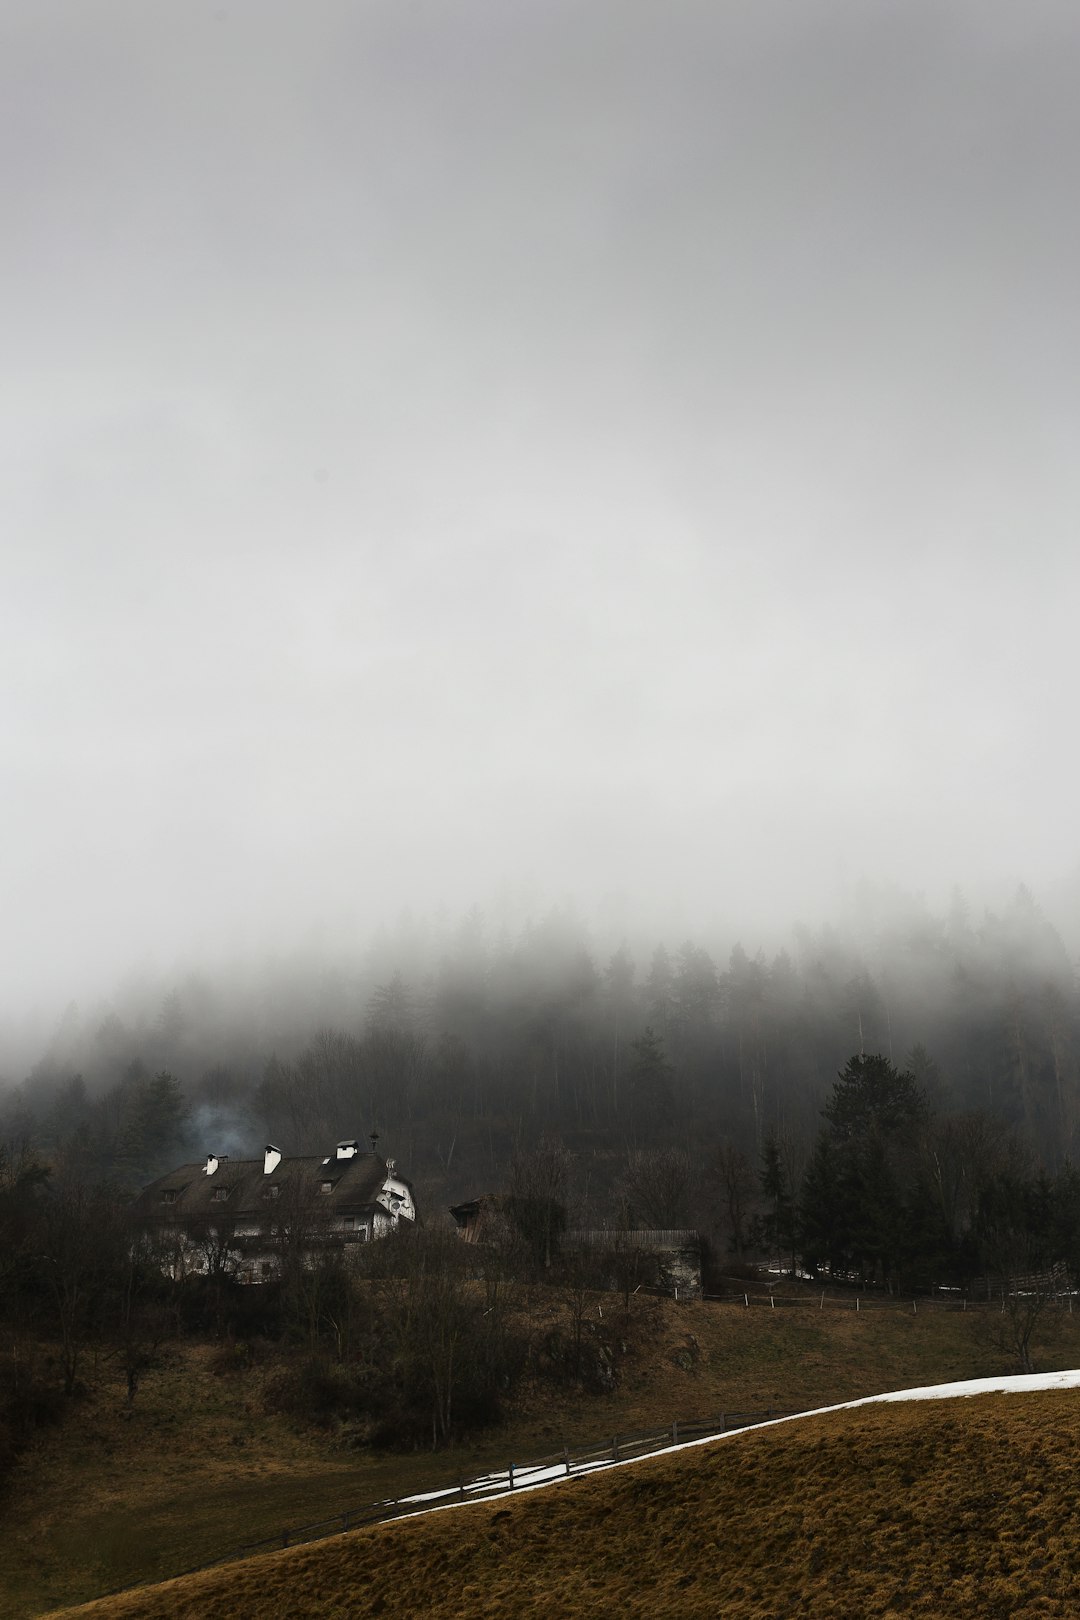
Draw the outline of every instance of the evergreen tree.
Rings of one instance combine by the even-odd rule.
[[[127,1179],[136,1185],[167,1168],[184,1142],[189,1111],[179,1080],[166,1070],[151,1078],[139,1076],[126,1088],[117,1146],[117,1155]]]
[[[645,1005],[650,1027],[658,1030],[665,1037],[672,1027],[676,1016],[676,1004],[674,992],[674,977],[669,954],[662,944],[654,950],[645,984]]]
[[[662,1040],[648,1026],[641,1036],[632,1042],[632,1056],[629,1079],[633,1125],[638,1132],[654,1131],[670,1121],[673,1112],[672,1065],[665,1054]]]
[[[824,1265],[833,1276],[843,1271],[847,1257],[846,1235],[850,1226],[849,1211],[845,1206],[847,1189],[841,1167],[839,1153],[831,1133],[822,1130],[817,1137],[802,1183],[798,1205],[798,1224],[804,1263],[813,1276]]]
[[[830,1098],[823,1111],[837,1141],[852,1140],[872,1130],[890,1131],[920,1123],[926,1118],[928,1110],[925,1096],[911,1073],[898,1071],[882,1054],[853,1056],[839,1075]]]
[[[762,1193],[766,1201],[766,1211],[762,1221],[762,1235],[764,1244],[780,1265],[783,1256],[790,1257],[793,1272],[795,1267],[796,1232],[794,1199],[788,1169],[777,1133],[771,1130],[766,1136],[762,1150],[759,1178]]]

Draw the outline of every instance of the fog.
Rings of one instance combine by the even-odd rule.
[[[573,898],[602,939],[695,936],[774,947],[795,922],[843,914],[863,880],[944,906],[955,883],[978,905],[1028,884],[1050,915],[1069,913],[1077,895],[1075,661],[1079,224],[1075,203],[1080,15],[1070,4],[682,3],[241,3],[9,0],[0,19],[0,174],[6,230],[2,426],[0,1022],[12,1033],[125,979],[278,950],[360,951],[381,920],[482,908],[494,929]]]

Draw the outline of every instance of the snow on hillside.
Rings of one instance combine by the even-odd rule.
[[[1007,1394],[1080,1387],[1080,1369],[1048,1373],[981,1378],[884,1393],[753,1424],[754,1431],[878,1403],[951,1399],[994,1393]],[[543,1488],[562,1480],[605,1469],[629,1467],[651,1458],[698,1448],[751,1431],[747,1429],[732,1429],[616,1462],[603,1459],[575,1468],[569,1477],[562,1463],[516,1471],[512,1494]],[[491,1475],[467,1483],[463,1493],[457,1489],[428,1492],[403,1499],[417,1504],[417,1514],[468,1504],[471,1495],[489,1501],[512,1493],[508,1479],[500,1492],[499,1485],[507,1476]]]

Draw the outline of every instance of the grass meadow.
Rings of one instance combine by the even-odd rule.
[[[13,1488],[0,1506],[0,1620],[23,1620],[130,1583],[158,1581],[242,1544],[365,1502],[451,1482],[459,1477],[626,1431],[735,1410],[810,1407],[893,1389],[1015,1370],[994,1313],[888,1309],[742,1309],[733,1304],[681,1303],[640,1298],[633,1300],[617,1391],[599,1398],[540,1384],[526,1390],[503,1424],[448,1452],[393,1454],[349,1447],[342,1436],[267,1413],[261,1395],[266,1368],[215,1374],[213,1346],[191,1345],[169,1353],[146,1379],[132,1413],[125,1413],[121,1381],[106,1364],[62,1428],[43,1432],[18,1467]],[[496,1540],[484,1544],[508,1552],[497,1513],[538,1513],[571,1512],[567,1490],[530,1496],[510,1505],[436,1516],[447,1545],[432,1557],[454,1565],[470,1535],[461,1516],[488,1514]],[[677,1469],[654,1500],[655,1561],[666,1543],[679,1558],[683,1490],[698,1464],[641,1464],[642,1469]],[[1080,1365],[1080,1315],[1046,1315],[1034,1357],[1040,1370]],[[793,1483],[809,1428],[802,1424],[737,1441],[738,1447],[779,1446],[785,1459],[776,1481]],[[606,1493],[632,1489],[627,1472],[569,1486],[602,1519]],[[420,1526],[406,1523],[347,1538],[350,1545],[412,1545]],[[354,1590],[347,1608],[233,1609],[237,1613],[379,1613],[377,1592],[361,1606]],[[175,1613],[145,1596],[109,1599],[108,1613]],[[240,1592],[256,1575],[235,1566],[197,1578]],[[568,1307],[555,1298],[529,1303],[537,1333]],[[288,1555],[280,1569],[301,1568],[294,1559],[337,1560],[345,1542]],[[714,1507],[729,1532],[741,1513],[737,1494]],[[833,1463],[855,1452],[821,1434]],[[735,1453],[722,1441],[723,1466],[705,1477],[728,1477]],[[602,1550],[582,1556],[597,1581]],[[552,1535],[577,1537],[581,1527],[575,1518]],[[785,1613],[789,1610],[751,1607],[724,1613]],[[856,1434],[863,1419],[844,1418],[843,1433]],[[603,1295],[596,1311],[622,1309]],[[910,1459],[900,1472],[917,1477]],[[889,1507],[902,1507],[889,1487]]]
[[[861,1408],[755,1431],[539,1491],[362,1531],[91,1605],[80,1616],[121,1620],[209,1620],[422,1614],[433,1619],[606,1615],[742,1617],[1063,1616],[1080,1613],[1080,1399],[1072,1391]]]

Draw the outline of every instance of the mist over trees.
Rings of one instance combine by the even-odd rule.
[[[0,1325],[19,1349],[0,1382],[0,1473],[101,1354],[123,1369],[130,1406],[162,1342],[193,1331],[228,1341],[239,1327],[303,1354],[275,1386],[282,1409],[358,1423],[365,1433],[436,1446],[493,1417],[524,1366],[599,1389],[613,1372],[585,1330],[590,1289],[634,1290],[664,1282],[658,1234],[694,1229],[703,1236],[704,1284],[723,1288],[761,1264],[835,1285],[917,1292],[944,1287],[999,1299],[1001,1347],[1027,1369],[1038,1316],[1062,1286],[1080,1283],[1080,998],[1068,952],[1027,891],[1020,889],[1007,909],[975,919],[958,899],[940,916],[918,906],[861,929],[797,930],[790,950],[711,952],[701,940],[625,942],[601,952],[571,908],[553,910],[515,932],[489,929],[478,910],[455,923],[406,920],[377,936],[363,961],[293,958],[229,977],[196,974],[118,994],[109,1007],[67,1011],[29,1074],[0,1093]],[[413,1182],[421,1224],[388,1242],[312,1253],[313,1210],[282,1205],[276,1278],[259,1289],[240,1286],[232,1222],[217,1220],[188,1235],[200,1246],[197,1271],[174,1284],[157,1238],[131,1219],[131,1196],[161,1172],[210,1152],[252,1158],[271,1141],[287,1156],[329,1152],[338,1140],[371,1134]],[[564,1336],[531,1351],[513,1323],[517,1288],[540,1288],[568,1308]],[[459,1244],[447,1206],[499,1192],[483,1242]],[[22,1353],[44,1337],[55,1345],[53,1371]]]
[[[962,1119],[981,1116],[1015,1135],[1050,1173],[1075,1157],[1080,1129],[1080,1001],[1067,951],[1027,891],[1020,890],[1006,910],[974,919],[958,897],[944,916],[916,906],[863,933],[798,930],[791,948],[768,957],[737,946],[720,962],[697,940],[620,946],[601,957],[572,909],[555,909],[512,935],[491,932],[477,910],[454,924],[406,920],[377,936],[362,963],[279,961],[232,982],[199,976],[118,997],[111,1007],[84,1014],[71,1007],[28,1076],[0,1094],[2,1133],[132,1189],[181,1158],[208,1151],[254,1154],[269,1139],[290,1153],[320,1152],[343,1136],[379,1131],[385,1148],[409,1169],[428,1211],[509,1181],[515,1156],[546,1139],[562,1142],[573,1162],[571,1195],[589,1222],[616,1218],[636,1180],[644,1219],[645,1154],[687,1154],[685,1185],[698,1190],[680,1218],[712,1222],[735,1253],[744,1248],[762,1173],[772,1211],[769,1242],[785,1244],[783,1199],[793,1205],[806,1176],[819,1179],[856,1126],[843,1124],[832,1086],[853,1055],[879,1058],[911,1078],[924,1102],[921,1128],[943,1129],[954,1154]],[[823,1107],[833,1146],[822,1147]]]

